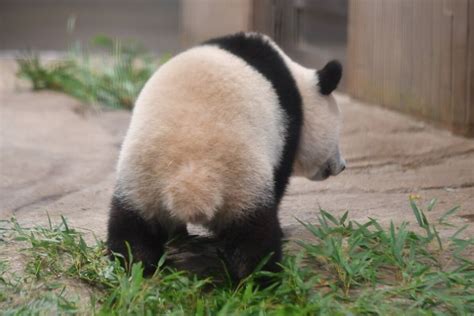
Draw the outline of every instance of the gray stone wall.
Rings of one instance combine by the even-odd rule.
[[[176,0],[0,0],[0,50],[13,50],[31,48],[42,50],[66,50],[71,43],[78,40],[84,43],[98,34],[102,34],[122,39],[131,38],[141,41],[147,48],[159,53],[174,52],[179,49],[179,15],[180,1]],[[70,19],[75,20],[74,32],[69,34],[67,24]]]

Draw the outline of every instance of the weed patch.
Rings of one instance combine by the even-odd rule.
[[[474,238],[461,238],[462,227],[449,238],[441,238],[437,231],[444,225],[449,225],[449,219],[458,209],[449,210],[437,223],[430,223],[421,208],[411,199],[411,205],[418,227],[412,227],[405,223],[384,228],[374,218],[362,223],[351,220],[348,213],[338,218],[321,209],[318,224],[301,223],[314,237],[297,243],[302,247],[300,253],[287,253],[282,264],[282,271],[271,275],[277,281],[265,289],[257,288],[253,278],[269,272],[258,271],[236,287],[214,284],[210,278],[204,279],[163,266],[163,260],[152,278],[142,278],[142,265],[136,262],[127,270],[107,259],[104,243],[98,239],[93,245],[86,244],[83,234],[68,225],[64,218],[60,224],[46,227],[24,228],[13,219],[5,230],[2,243],[21,246],[24,260],[24,272],[20,274],[10,273],[7,260],[0,261],[0,310],[5,314],[51,314],[146,315],[265,315],[347,315],[362,314],[385,315],[468,315],[474,313],[474,261],[464,255],[474,247]],[[86,294],[75,291],[72,283],[86,290]],[[427,206],[427,212],[434,207],[434,202]]]
[[[86,103],[99,104],[114,108],[122,108],[131,109],[139,93],[146,82],[161,63],[169,57],[165,56],[159,61],[137,43],[114,40],[104,36],[97,36],[92,42],[92,48],[100,50],[100,54],[89,55],[88,51],[78,46],[70,50],[68,56],[63,60],[50,63],[45,63],[41,61],[37,53],[31,52],[17,59],[19,70],[17,75],[30,81],[34,90],[46,89],[60,91],[70,95]]]

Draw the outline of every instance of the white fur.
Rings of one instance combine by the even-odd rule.
[[[324,96],[319,93],[318,80],[315,69],[306,68],[290,59],[273,40],[267,36],[257,33],[251,32],[246,35],[252,37],[260,37],[267,41],[281,55],[295,80],[302,99],[304,119],[300,141],[295,162],[293,175],[298,176],[302,176],[312,179],[327,160],[333,160],[336,165],[336,172],[340,172],[339,168],[345,164],[339,151],[339,136],[341,121],[341,113],[333,95]]]
[[[273,188],[273,169],[280,161],[285,139],[286,118],[278,102],[278,98],[270,82],[242,59],[215,46],[199,46],[178,55],[161,67],[146,84],[136,103],[130,127],[123,145],[118,164],[117,194],[141,212],[145,218],[156,218],[170,225],[186,222],[218,226],[229,219],[245,215],[242,210],[249,209],[272,198]],[[303,100],[304,123],[295,165],[295,174],[311,178],[331,156],[338,155],[339,111],[333,97],[319,95],[315,70],[304,68],[287,57],[269,38],[263,37],[279,51],[295,80]],[[247,36],[262,36],[250,32]]]
[[[130,203],[142,212],[145,217],[171,218],[179,222],[207,223],[218,213],[224,217],[239,216],[238,211],[251,208],[261,202],[271,198],[273,169],[279,163],[284,143],[285,119],[271,84],[260,74],[241,59],[214,46],[201,46],[187,51],[177,56],[161,67],[146,84],[136,103],[130,127],[123,145],[118,165],[118,192]]]
[[[296,63],[287,56],[275,43],[265,36],[266,38],[281,55],[295,80],[302,99],[304,120],[301,136],[294,167],[293,175],[298,176],[302,176],[312,179],[327,160],[334,160],[334,164],[345,165],[339,151],[339,136],[341,121],[341,113],[333,95],[326,96],[319,93],[318,80],[315,69],[306,68]]]
[[[311,179],[328,160],[334,160],[334,164],[344,164],[340,156],[338,144],[341,119],[340,111],[336,102],[332,95],[326,96],[319,94],[317,86],[317,76],[314,75],[314,69],[310,72],[296,69],[299,65],[293,65],[290,69],[295,73],[300,74],[295,76],[303,101],[304,121],[298,150],[295,163],[294,175],[301,175]]]

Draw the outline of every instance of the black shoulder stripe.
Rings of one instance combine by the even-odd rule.
[[[338,60],[332,60],[325,65],[322,69],[317,71],[318,77],[318,85],[320,89],[320,93],[324,95],[328,95],[337,88],[342,75],[342,66]]]
[[[244,32],[209,40],[203,44],[215,45],[243,59],[265,77],[272,85],[275,90],[279,100],[280,105],[286,114],[288,122],[287,130],[286,131],[287,135],[280,164],[274,171],[275,193],[278,203],[283,195],[290,176],[299,141],[301,127],[303,114],[302,109],[302,100],[295,81],[279,52],[269,43],[264,39],[257,35],[247,36]]]

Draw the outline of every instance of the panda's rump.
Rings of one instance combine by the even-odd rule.
[[[224,218],[246,215],[241,210],[247,210],[271,198],[273,187],[273,171],[280,158],[284,142],[284,120],[271,84],[239,58],[214,47],[196,48],[175,58],[175,62],[171,62],[162,67],[145,86],[137,101],[130,127],[125,140],[119,161],[118,174],[122,193],[140,209],[146,217],[160,216],[164,212],[179,221],[205,224],[217,216]]]
[[[127,165],[134,165],[133,172],[128,168],[121,173],[122,182],[129,200],[134,201],[146,217],[161,217],[169,215],[173,219],[179,222],[206,224],[218,216],[228,219],[243,216],[242,210],[252,209],[256,205],[271,198],[273,173],[272,167],[264,157],[256,148],[251,148],[237,140],[238,136],[226,141],[222,134],[205,140],[201,138],[188,137],[180,140],[174,134],[166,140],[161,139],[159,147],[149,147],[149,151],[141,155],[141,161],[135,154]],[[154,159],[143,159],[144,157],[154,157]],[[219,142],[225,142],[224,146]]]
[[[182,222],[186,222],[198,224],[203,224],[209,221],[213,217],[217,210],[221,208],[224,200],[223,191],[223,183],[219,174],[205,165],[193,161],[189,161],[180,166],[172,177],[164,181],[161,196],[162,202],[164,207],[170,214],[174,218]]]

